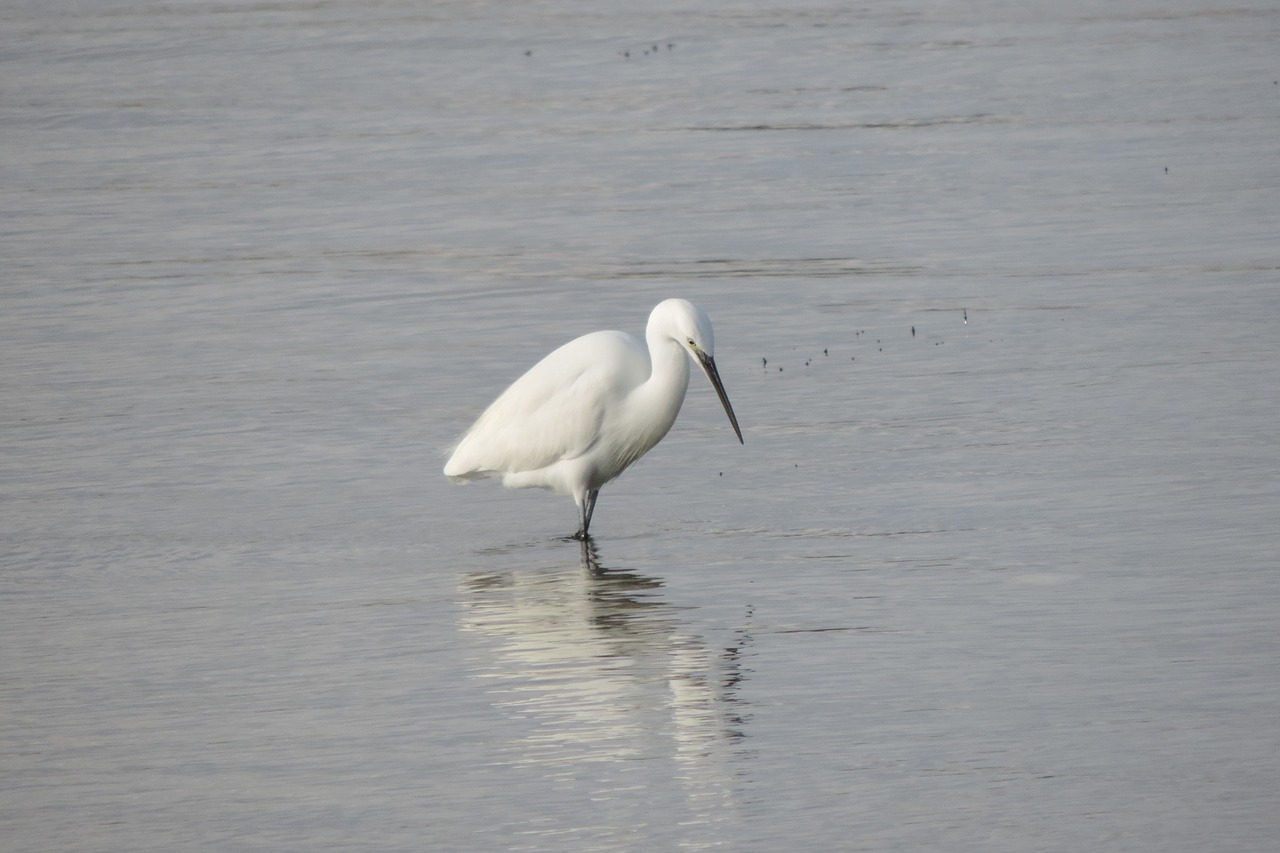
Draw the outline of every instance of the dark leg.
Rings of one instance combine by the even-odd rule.
[[[594,509],[599,490],[597,489],[589,492],[585,495],[582,503],[579,507],[580,528],[571,538],[579,540],[585,540],[589,539],[588,532],[590,522]]]

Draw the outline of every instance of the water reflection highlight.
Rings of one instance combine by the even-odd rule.
[[[691,820],[709,826],[735,817],[735,782],[744,774],[748,716],[740,694],[747,672],[742,657],[751,640],[749,629],[740,629],[720,648],[690,630],[680,608],[664,598],[662,579],[635,572],[604,567],[593,541],[580,542],[580,564],[558,570],[469,573],[462,577],[462,631],[485,639],[484,652],[471,673],[483,681],[494,705],[528,721],[523,735],[502,748],[514,766],[534,767],[548,778],[578,777],[589,772],[605,789],[619,782],[616,775],[636,761],[668,761]]]

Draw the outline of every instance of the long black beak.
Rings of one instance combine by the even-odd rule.
[[[741,444],[745,444],[734,412],[727,396],[721,380],[713,357],[700,351],[697,354],[699,363],[713,386],[724,408],[734,430]]]

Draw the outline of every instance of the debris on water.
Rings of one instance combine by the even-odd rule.
[[[914,325],[911,328],[911,333],[914,338],[916,335],[916,329]]]

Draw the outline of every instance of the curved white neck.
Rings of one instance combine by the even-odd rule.
[[[633,400],[638,409],[637,416],[640,421],[646,422],[654,444],[661,439],[671,427],[682,406],[689,382],[689,359],[684,348],[668,335],[655,336],[647,333],[646,337],[651,363],[650,377],[632,393]]]

